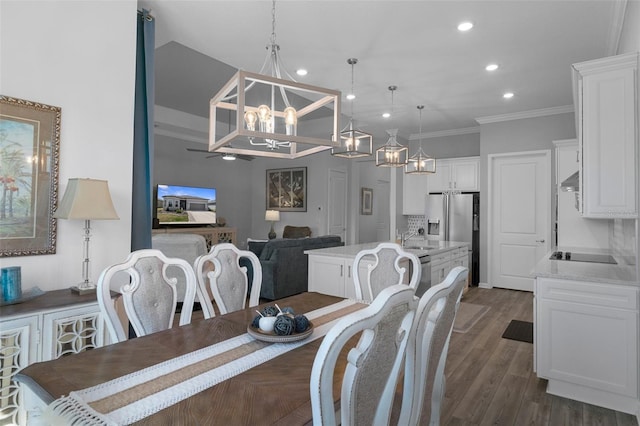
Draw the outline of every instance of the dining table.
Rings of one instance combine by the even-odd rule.
[[[292,308],[297,315],[324,309],[348,301],[342,298],[311,292],[300,294],[211,318],[194,320],[191,324],[173,327],[167,330],[48,361],[33,364],[23,369],[16,379],[26,385],[46,404],[77,391],[94,387],[124,376],[131,376],[144,370],[239,337],[246,338],[248,328],[259,311],[269,305]],[[323,338],[310,338],[298,342],[299,346],[223,380],[190,396],[134,422],[140,425],[303,425],[312,423],[312,412],[310,394],[310,376],[316,353]],[[346,350],[337,362],[334,380],[334,397],[339,405],[341,381],[346,364]]]

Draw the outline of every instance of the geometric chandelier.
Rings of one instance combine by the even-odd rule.
[[[259,73],[248,72],[240,70],[228,81],[210,101],[210,118],[209,151],[276,158],[293,159],[319,152],[339,146],[338,140],[341,103],[341,92],[296,82],[283,67],[275,34],[275,0],[272,4],[272,32],[265,61]],[[229,123],[222,121],[228,117]]]
[[[410,174],[421,175],[432,174],[436,172],[436,162],[435,158],[431,157],[424,153],[422,146],[422,111],[424,108],[423,104],[416,107],[419,111],[420,117],[420,128],[419,132],[420,138],[420,143],[419,148],[414,155],[409,158],[408,162],[405,166],[405,173]]]
[[[347,97],[351,103],[351,113],[348,126],[344,128],[340,134],[340,146],[331,150],[331,155],[346,158],[358,158],[372,155],[372,135],[362,131],[354,127],[353,110],[353,105],[355,97],[353,87],[353,72],[354,66],[359,61],[355,58],[349,58],[347,62],[351,67],[351,92]]]
[[[407,164],[408,156],[408,148],[398,143],[397,136],[398,129],[391,129],[387,131],[389,138],[386,143],[376,150],[376,166],[381,167],[391,167],[395,168],[402,167]],[[395,85],[388,88],[391,92],[391,109],[392,107],[391,115],[393,118],[393,92],[398,89]]]

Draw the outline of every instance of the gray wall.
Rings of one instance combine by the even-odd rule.
[[[422,148],[426,154],[436,158],[453,158],[475,156],[480,156],[480,131],[476,133],[447,136],[424,139],[422,141]],[[420,145],[420,141],[412,140],[409,144],[409,151],[410,155],[414,154]]]
[[[557,115],[486,124],[481,125],[480,151],[481,163],[480,169],[481,197],[480,211],[481,215],[480,248],[480,283],[487,283],[488,261],[487,215],[488,187],[488,155],[502,153],[547,150],[551,150],[551,165],[555,163],[553,140],[571,139],[576,137],[574,116],[573,112]],[[555,172],[552,166],[551,175],[551,186],[555,181]],[[550,204],[555,212],[555,197],[552,196]],[[551,242],[551,233],[548,237]]]
[[[197,143],[178,141],[168,137],[156,135],[155,140],[154,173],[153,184],[168,184],[217,188],[217,214],[227,220],[227,226],[236,227],[239,234],[239,241],[245,241],[251,228],[251,196],[247,194],[248,184],[253,162],[244,160],[226,161],[220,158],[206,158],[209,154],[205,153],[189,152],[186,148],[206,149],[206,145]]]

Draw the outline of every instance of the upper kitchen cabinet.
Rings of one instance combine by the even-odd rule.
[[[431,175],[420,175],[408,174],[403,172],[403,208],[402,215],[425,215],[425,210],[426,196],[428,192],[428,179],[430,179]]]
[[[574,97],[580,162],[580,194],[579,207],[583,217],[598,218],[632,218],[638,216],[637,188],[638,146],[637,140],[638,112],[637,98],[638,90],[637,72],[638,68],[638,52],[573,64]]]
[[[465,158],[439,159],[436,162],[436,173],[428,176],[428,192],[440,192],[453,190],[466,191],[479,191],[480,183],[479,175],[480,165],[479,157],[463,157]]]

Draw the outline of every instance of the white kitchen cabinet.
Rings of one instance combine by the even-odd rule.
[[[638,83],[637,79],[638,61],[638,52],[573,64],[574,100],[576,107],[577,130],[581,162],[579,207],[583,216],[593,218],[632,218],[638,216],[638,202],[637,198],[638,186],[637,176],[638,158]]]
[[[433,286],[438,284],[442,282],[450,270],[451,268],[451,251],[446,252],[437,254],[430,257],[431,263],[431,285]]]
[[[547,391],[553,394],[627,413],[635,413],[638,401],[638,311],[638,287],[630,286],[537,277],[535,284],[535,359],[537,376],[548,379]]]
[[[403,173],[403,215],[425,215],[425,210],[426,196],[428,193],[428,183],[429,175],[418,175]]]
[[[480,168],[480,162],[479,157],[463,157],[465,158],[443,159],[436,160],[436,173],[428,176],[428,192],[440,192],[453,190],[466,191],[478,191],[480,186],[479,172]]]
[[[458,266],[461,266],[469,268],[469,262],[468,247],[460,247],[449,251],[432,256],[431,257],[431,285],[433,286],[442,282],[447,276],[452,269]],[[469,278],[467,278],[467,283],[465,286],[465,293],[468,289],[469,283]]]
[[[328,256],[319,256],[309,255],[308,284],[309,291],[321,293],[340,297],[355,298],[355,288],[352,271],[354,259]]]
[[[0,320],[0,362],[3,366],[0,376],[0,407],[4,416],[14,424],[27,424],[27,411],[33,408],[32,402],[38,400],[25,398],[24,388],[12,379],[22,369],[32,363],[54,359],[67,354],[77,353],[102,346],[106,338],[106,328],[95,295],[77,296],[66,289],[46,293],[30,301],[14,305],[4,306]]]

